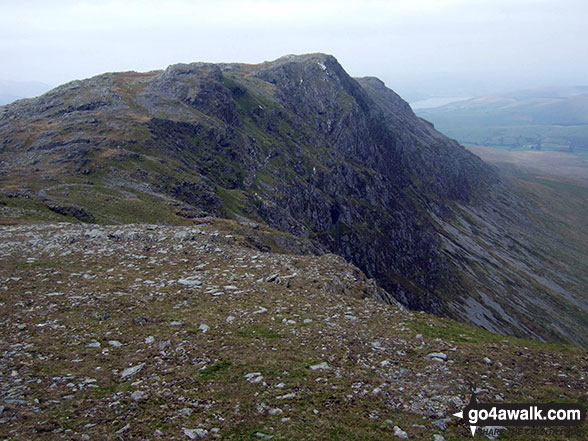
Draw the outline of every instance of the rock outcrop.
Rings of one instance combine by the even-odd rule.
[[[19,101],[0,110],[0,183],[4,194],[37,202],[55,212],[107,223],[138,221],[184,223],[197,216],[223,216],[266,225],[312,241],[316,248],[339,254],[377,280],[383,289],[378,298],[390,302],[397,300],[410,308],[451,316],[507,333],[545,338],[571,339],[577,325],[555,331],[523,325],[516,316],[527,314],[528,322],[534,317],[521,304],[506,320],[503,313],[509,303],[499,282],[484,287],[490,305],[480,316],[464,313],[463,306],[487,281],[469,258],[480,246],[461,237],[464,230],[447,228],[464,222],[464,210],[474,210],[491,195],[502,194],[502,185],[495,171],[455,142],[436,131],[432,125],[414,115],[407,103],[376,78],[352,79],[331,55],[288,56],[259,65],[194,63],[169,66],[165,71],[114,73],[66,84],[38,98]],[[447,245],[461,241],[452,256],[447,255]],[[523,297],[533,298],[534,288],[524,288]],[[63,211],[50,207],[73,207]]]

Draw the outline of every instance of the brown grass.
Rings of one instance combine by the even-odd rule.
[[[503,164],[508,164],[527,169],[536,173],[548,176],[555,176],[562,178],[581,181],[588,185],[588,166],[585,160],[569,153],[548,151],[509,151],[480,146],[467,146],[468,150],[477,155],[485,161],[489,163],[498,165]]]

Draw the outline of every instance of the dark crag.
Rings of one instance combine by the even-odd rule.
[[[331,55],[288,56],[258,65],[192,63],[171,66],[165,70],[146,73],[113,73],[66,84],[38,98],[19,101],[6,107],[0,118],[2,173],[0,180],[3,192],[26,196],[33,217],[44,217],[44,207],[67,204],[84,210],[98,222],[150,222],[185,223],[195,216],[224,216],[264,223],[286,232],[313,240],[319,247],[341,255],[373,277],[395,298],[409,307],[472,322],[498,332],[586,343],[581,339],[583,300],[577,300],[576,285],[564,296],[537,279],[529,280],[552,256],[534,254],[523,273],[516,261],[529,258],[505,241],[505,232],[520,228],[532,236],[537,232],[519,207],[520,199],[509,191],[492,168],[413,114],[408,104],[376,78],[352,79]],[[536,318],[546,313],[563,320],[556,328],[547,323],[536,324]],[[540,291],[546,301],[529,307]],[[499,215],[510,210],[512,216]]]

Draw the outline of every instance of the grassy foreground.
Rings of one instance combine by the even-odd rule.
[[[432,440],[435,434],[449,440],[472,439],[468,428],[451,414],[464,408],[474,387],[481,402],[576,402],[586,399],[588,353],[575,347],[508,338],[465,325],[374,301],[375,284],[337,255],[305,256],[264,251],[236,222],[205,219],[189,227],[169,227],[146,225],[102,226],[67,224],[16,225],[0,227],[0,372],[0,439],[14,440],[45,439],[182,440],[203,438],[237,440],[371,440],[398,439],[404,431],[409,439]],[[506,430],[499,439],[559,439],[552,436],[520,436]],[[586,426],[579,435],[560,439],[586,439]],[[429,356],[431,352],[445,354],[445,361]]]

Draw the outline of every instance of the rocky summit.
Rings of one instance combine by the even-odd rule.
[[[110,73],[66,84],[34,99],[22,100],[0,108],[0,207],[5,224],[42,221],[117,224],[139,223],[189,225],[204,217],[221,217],[280,231],[279,240],[302,247],[312,255],[334,253],[357,267],[382,288],[376,297],[381,301],[456,319],[502,334],[587,345],[587,272],[579,268],[587,252],[541,217],[541,207],[503,179],[497,171],[414,115],[407,103],[376,78],[351,78],[332,55],[313,54],[287,57],[257,65],[196,63],[172,65],[163,71]],[[185,286],[197,285],[198,280],[186,279]]]

